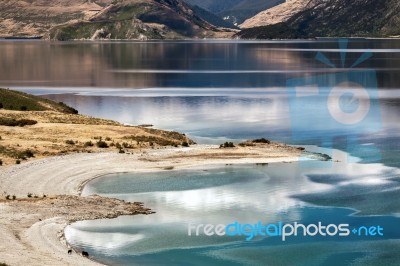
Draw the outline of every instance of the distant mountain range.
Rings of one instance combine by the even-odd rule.
[[[277,5],[284,2],[284,0],[184,0],[189,4],[198,6],[211,12],[221,17],[223,17],[227,20],[236,25],[240,24],[247,19],[255,15],[260,12],[269,8]]]
[[[232,36],[233,32],[219,27],[229,26],[221,19],[199,8],[194,9],[182,0],[48,0],[1,0],[0,5],[0,36],[5,37],[43,36],[47,39],[65,40],[78,39],[163,39],[216,37],[225,38]],[[208,19],[213,20],[213,22],[206,21]]]
[[[327,37],[387,37],[400,36],[400,2],[395,0],[286,0],[206,0],[0,0],[0,37],[20,38],[42,36],[46,39],[62,40],[85,39],[137,39],[142,40],[155,39],[218,38],[270,39],[281,39]],[[240,33],[233,23],[241,28]]]
[[[242,30],[236,37],[250,39],[277,39],[300,38],[329,37],[391,37],[400,35],[400,2],[397,0],[332,0],[328,1],[324,0],[291,0],[300,6],[299,9],[290,14],[280,21],[277,19],[276,24],[271,24],[269,19],[274,16],[279,16],[279,14],[283,14],[283,10],[278,7],[262,12],[251,19],[245,22],[243,26],[260,26]]]

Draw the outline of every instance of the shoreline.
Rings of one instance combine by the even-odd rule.
[[[68,209],[63,212],[58,210],[71,205],[70,202],[56,209],[58,211],[43,214],[42,204],[35,205],[38,209],[35,213],[30,204],[25,204],[23,200],[0,202],[0,235],[5,241],[0,246],[0,261],[12,265],[55,265],[60,262],[64,265],[101,265],[96,261],[89,260],[76,253],[68,255],[66,251],[70,248],[64,237],[64,228],[73,221],[109,218],[114,218],[121,215],[130,215],[146,211],[149,215],[150,210],[143,208],[135,209],[136,212],[119,213],[104,209],[104,204],[96,205],[99,213],[89,215],[87,211],[94,207],[81,203],[90,198],[80,196],[82,190],[87,183],[96,178],[109,174],[127,172],[154,172],[187,169],[198,166],[215,166],[225,164],[244,164],[294,162],[298,160],[302,152],[299,148],[276,143],[254,147],[242,147],[222,149],[215,145],[197,145],[186,148],[147,149],[129,154],[105,153],[74,154],[47,158],[35,160],[18,165],[1,168],[0,175],[0,190],[20,198],[26,198],[27,193],[32,193],[39,196],[44,195],[66,195],[64,196],[54,196],[56,201],[63,197],[72,197],[77,206],[87,206],[81,212],[82,216],[71,219]],[[112,202],[116,199],[99,197],[95,199],[106,202]],[[122,207],[129,203],[117,202]],[[73,208],[74,213],[80,211]],[[39,218],[43,215],[45,219]]]

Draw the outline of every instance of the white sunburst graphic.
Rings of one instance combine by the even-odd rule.
[[[328,109],[333,119],[340,123],[347,125],[352,125],[360,123],[368,114],[370,112],[371,102],[367,88],[363,87],[363,85],[355,82],[344,81],[332,88],[327,101]],[[348,40],[340,40],[339,43],[340,47],[341,65],[342,69],[345,67],[347,51]],[[335,68],[339,68],[334,64],[322,53],[318,52],[316,59],[329,66]],[[353,68],[370,58],[372,55],[372,51],[367,51],[361,55],[359,59],[350,67]],[[343,105],[348,105],[346,106],[353,110],[346,110]],[[350,108],[353,106],[358,106],[355,108]]]
[[[328,67],[326,72],[320,69],[315,73],[323,73],[314,75],[307,75],[303,77],[287,79],[286,83],[291,124],[292,141],[299,144],[310,143],[317,143],[316,145],[326,149],[327,154],[333,150],[334,146],[341,149],[347,144],[348,162],[353,158],[362,158],[366,157],[373,162],[378,162],[381,158],[379,148],[375,145],[367,146],[359,143],[360,137],[382,131],[382,122],[376,70],[367,68],[357,68],[360,64],[372,57],[372,50],[362,50],[363,54],[353,62],[346,62],[347,53],[354,51],[348,50],[348,40],[342,38],[339,42],[340,59],[336,65],[321,52],[317,53],[315,59],[321,62]],[[325,163],[315,163],[316,168],[333,166]],[[310,162],[305,162],[306,168],[314,168]],[[341,138],[341,142],[335,143],[336,138]]]

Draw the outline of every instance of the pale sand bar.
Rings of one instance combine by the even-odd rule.
[[[40,159],[14,166],[0,168],[0,192],[11,195],[15,194],[19,198],[26,198],[28,193],[39,195],[47,194],[46,199],[35,199],[28,201],[10,201],[3,200],[0,204],[0,261],[12,265],[100,265],[95,262],[84,258],[75,252],[71,255],[67,254],[68,247],[63,236],[64,227],[74,221],[107,218],[138,213],[148,213],[148,211],[139,205],[134,205],[111,199],[99,198],[84,199],[80,197],[50,196],[54,195],[62,195],[79,196],[83,186],[94,178],[108,174],[122,172],[134,172],[167,171],[171,169],[188,169],[199,166],[233,164],[245,164],[287,162],[297,161],[302,153],[299,149],[281,144],[274,143],[259,145],[252,147],[244,147],[220,149],[216,146],[197,145],[187,148],[148,149],[129,154],[108,153],[76,154]],[[92,208],[95,203],[99,202],[98,206]]]

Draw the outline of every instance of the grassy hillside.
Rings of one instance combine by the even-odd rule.
[[[396,0],[357,0],[353,1],[339,0],[326,1],[320,0],[312,0],[306,9],[294,15],[286,22],[268,26],[252,28],[241,31],[237,36],[241,38],[250,39],[277,39],[300,38],[329,37],[387,37],[400,35],[400,3]]]
[[[165,146],[186,146],[195,143],[184,134],[148,128],[123,125],[115,121],[81,115],[77,114],[76,110],[61,103],[57,103],[43,98],[12,90],[0,89],[0,102],[4,105],[0,110],[0,166],[8,164],[19,164],[26,160],[63,154],[87,152],[99,152],[103,151],[123,153],[136,149],[149,148],[157,148]]]
[[[58,103],[36,96],[28,94],[22,92],[5,89],[0,88],[0,109],[10,110],[25,111],[47,111],[45,110],[55,111],[68,114],[77,114],[78,111],[68,106],[63,103]]]

